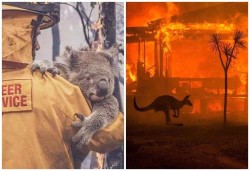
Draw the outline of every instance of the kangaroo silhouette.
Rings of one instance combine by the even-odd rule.
[[[137,111],[143,112],[151,110],[153,110],[156,112],[163,111],[165,115],[166,123],[168,126],[171,122],[170,115],[170,109],[173,110],[174,114],[173,117],[178,118],[179,116],[179,110],[185,105],[193,106],[191,105],[193,105],[189,99],[190,95],[188,95],[182,100],[181,101],[171,96],[167,95],[163,95],[158,97],[149,105],[145,107],[139,107],[136,103],[136,98],[134,98],[134,106]]]

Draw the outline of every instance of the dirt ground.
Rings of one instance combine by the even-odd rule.
[[[167,127],[163,125],[158,126],[156,125],[145,125],[137,123],[139,124],[127,124],[127,139],[126,147],[127,151],[126,156],[126,164],[128,169],[135,169],[139,168],[143,169],[147,168],[156,169],[156,168],[163,169],[211,169],[215,168],[240,169],[248,169],[248,129],[247,125],[228,125],[226,129],[221,125],[207,125],[203,126],[199,125],[194,126],[190,125],[179,126],[171,126]]]

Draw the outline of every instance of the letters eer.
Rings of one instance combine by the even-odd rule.
[[[3,107],[20,107],[27,106],[27,97],[26,95],[22,95],[22,85],[17,83],[13,84],[2,85],[2,99]]]

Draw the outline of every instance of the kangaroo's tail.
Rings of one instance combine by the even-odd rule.
[[[152,104],[149,105],[143,108],[141,108],[136,104],[136,100],[134,97],[134,106],[137,111],[143,112],[153,109],[152,106]]]

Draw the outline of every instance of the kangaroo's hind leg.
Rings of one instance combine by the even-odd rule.
[[[165,117],[166,123],[166,125],[170,125],[171,124],[170,113],[168,108],[164,110]]]
[[[177,111],[177,119],[179,116],[179,108]]]
[[[178,118],[178,110],[176,115],[176,111],[177,110],[173,109],[174,114],[172,116],[176,118]]]

